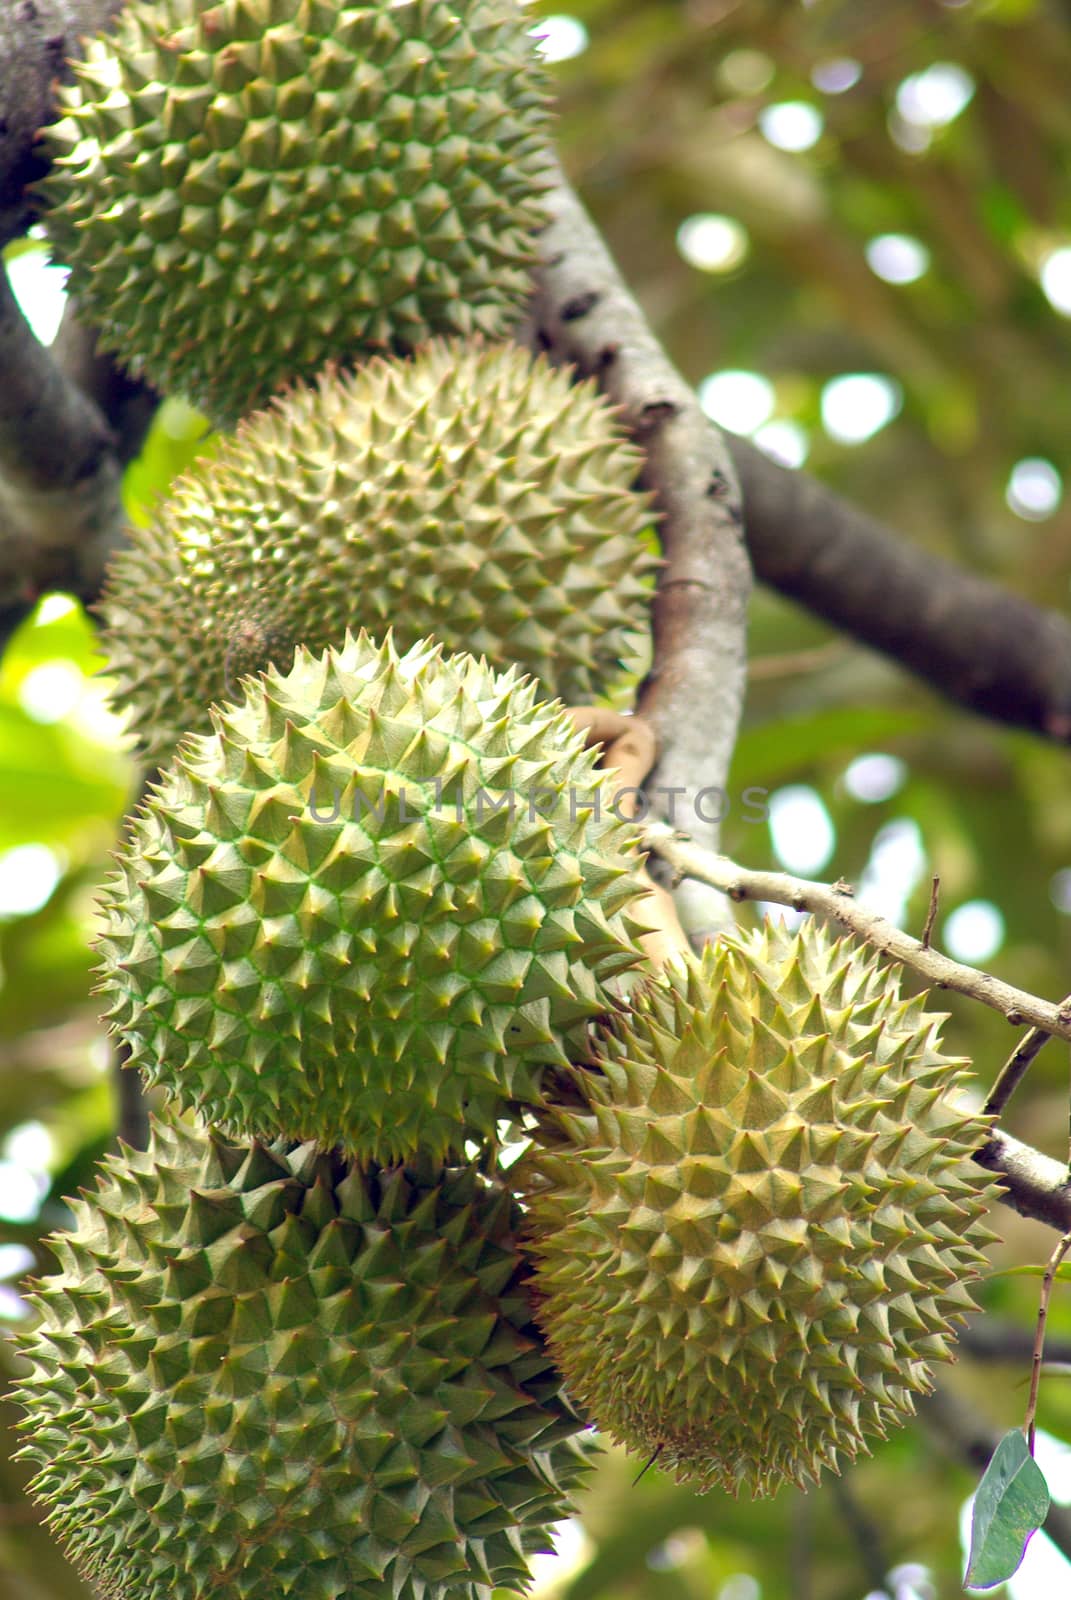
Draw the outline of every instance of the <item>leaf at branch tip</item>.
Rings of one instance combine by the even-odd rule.
[[[985,1471],[974,1500],[970,1557],[964,1582],[967,1587],[985,1589],[996,1587],[1011,1578],[1021,1565],[1030,1536],[1042,1525],[1051,1502],[1045,1478],[1029,1451],[1021,1429],[1013,1429],[1000,1442]]]

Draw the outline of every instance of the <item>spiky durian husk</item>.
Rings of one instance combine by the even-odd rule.
[[[970,1156],[984,1138],[985,1123],[946,1100],[963,1064],[940,1053],[937,1018],[899,995],[898,978],[862,949],[805,924],[794,937],[778,926],[750,939],[726,938],[702,957],[641,986],[599,1050],[601,1073],[587,1076],[590,1111],[557,1113],[520,1181],[532,1190],[530,1223],[541,1323],[573,1397],[601,1430],[700,1486],[769,1493],[786,1481],[803,1484],[913,1412],[914,1396],[930,1388],[929,1363],[950,1359],[951,1326],[973,1307],[967,1286],[983,1266],[981,1216],[990,1197]]]
[[[254,410],[283,381],[312,373],[328,358],[346,361],[377,351],[410,349],[433,333],[508,333],[528,292],[534,233],[543,220],[548,95],[522,12],[513,0],[372,0],[367,5],[328,0],[160,0],[123,9],[113,36],[91,42],[61,100],[66,115],[48,132],[54,168],[41,187],[52,208],[46,221],[58,255],[71,266],[71,285],[109,350],[163,391],[182,391],[219,423]]]
[[[564,1514],[584,1465],[575,1419],[533,1326],[512,1198],[469,1168],[362,1171],[310,1147],[235,1146],[218,1136],[158,1125],[148,1152],[107,1160],[97,1193],[74,1202],[75,1226],[50,1241],[61,1270],[38,1285],[40,1324],[22,1343],[32,1367],[17,1396],[27,1409],[25,1453],[39,1469],[31,1489],[78,1567],[107,1600],[276,1600],[379,1600],[486,1599],[493,1585],[527,1586],[527,1556],[548,1546],[549,1525]]]
[[[315,649],[339,643],[347,627],[380,633],[390,626],[403,647],[431,633],[450,650],[464,649],[537,676],[545,692],[584,703],[611,686],[644,621],[654,560],[642,538],[650,522],[649,499],[632,488],[642,460],[592,382],[572,385],[568,375],[517,347],[438,340],[410,361],[374,361],[351,376],[324,374],[316,387],[299,387],[244,424],[213,461],[178,481],[150,529],[138,532],[113,566],[107,588],[105,648],[143,748],[154,762],[167,759],[184,732],[207,730],[209,703],[234,696],[239,679],[270,664],[288,667],[297,641]]]
[[[427,640],[403,655],[362,635],[317,658],[301,648],[291,672],[247,681],[245,702],[218,715],[216,735],[191,737],[133,824],[106,899],[100,948],[111,1017],[146,1076],[223,1128],[253,1136],[311,1138],[381,1162],[424,1149],[439,1156],[493,1133],[512,1102],[539,1103],[543,1069],[583,1046],[586,1022],[612,1003],[605,983],[639,959],[623,909],[644,891],[633,871],[632,831],[607,808],[594,759],[561,706],[536,701],[534,687],[468,656],[445,656]]]

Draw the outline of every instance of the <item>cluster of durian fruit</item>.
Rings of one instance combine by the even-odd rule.
[[[147,761],[162,770],[128,829],[102,908],[101,982],[113,1028],[176,1115],[154,1123],[149,1149],[112,1158],[54,1246],[60,1270],[37,1285],[38,1326],[25,1340],[25,1445],[50,1522],[102,1600],[486,1600],[492,1587],[521,1588],[586,1470],[591,1426],[700,1487],[764,1493],[812,1480],[908,1414],[949,1346],[983,1260],[985,1191],[970,1167],[981,1124],[949,1099],[963,1065],[941,1053],[934,1019],[863,951],[809,928],[725,936],[701,955],[648,971],[640,944],[644,894],[631,827],[606,802],[605,775],[557,696],[586,701],[614,684],[651,586],[650,503],[634,486],[640,460],[598,392],[507,341],[527,287],[546,165],[547,91],[514,0],[161,0],[124,11],[114,36],[90,45],[53,140],[49,227],[85,307],[126,362],[238,430],[187,477],[112,569],[104,611],[112,666]]]

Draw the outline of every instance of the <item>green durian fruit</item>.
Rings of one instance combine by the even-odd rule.
[[[536,701],[534,686],[423,641],[403,655],[362,635],[318,657],[300,648],[291,672],[246,681],[246,701],[217,714],[215,735],[190,737],[133,824],[106,899],[100,945],[110,1017],[148,1078],[225,1130],[249,1136],[313,1139],[383,1162],[424,1150],[438,1157],[493,1134],[513,1103],[538,1104],[544,1070],[586,1046],[586,1023],[613,1003],[607,982],[640,959],[624,909],[644,891],[635,873],[631,831],[603,797],[603,777],[562,707]]]
[[[946,1099],[964,1064],[939,1051],[938,1018],[899,994],[898,977],[861,948],[804,923],[797,935],[775,926],[752,938],[732,937],[633,991],[630,1013],[609,1026],[599,1051],[601,1072],[587,1074],[588,1108],[554,1113],[518,1181],[531,1192],[530,1224],[541,1324],[572,1396],[600,1430],[698,1486],[768,1494],[787,1481],[801,1486],[913,1412],[915,1396],[930,1389],[929,1363],[951,1359],[952,1326],[974,1307],[967,1286],[984,1266],[981,1216],[993,1194],[969,1158],[985,1137],[986,1123]]]
[[[518,1209],[506,1191],[468,1169],[363,1171],[311,1147],[233,1145],[218,1136],[156,1126],[149,1152],[108,1159],[97,1192],[74,1202],[75,1227],[50,1241],[60,1270],[38,1284],[39,1325],[21,1341],[31,1367],[16,1396],[26,1409],[24,1454],[38,1469],[31,1489],[73,1561],[104,1600],[436,1600],[488,1600],[493,1586],[526,1587],[528,1555],[549,1548],[549,1526],[564,1514],[584,1466],[579,1429],[531,1320],[526,1273],[517,1244]]]
[[[431,633],[449,650],[464,649],[537,676],[546,693],[585,703],[611,686],[645,622],[655,561],[643,537],[651,522],[649,499],[632,487],[642,462],[593,382],[578,383],[517,347],[456,340],[435,342],[410,361],[374,361],[351,376],[323,375],[316,387],[298,387],[240,427],[214,460],[180,479],[150,529],[139,531],[113,565],[107,589],[105,647],[143,747],[153,761],[165,761],[184,732],[209,728],[208,704],[234,695],[242,674],[289,664],[297,641],[315,649],[340,643],[347,627],[381,633],[390,625],[403,647]]]
[[[527,296],[547,172],[548,89],[522,9],[512,0],[376,0],[359,5],[337,0],[168,0],[134,2],[120,13],[113,35],[90,43],[60,104],[66,114],[47,132],[54,166],[41,188],[56,254],[71,267],[71,286],[107,348],[163,392],[182,392],[217,422],[227,423],[259,406],[279,384],[316,371],[329,357],[347,362],[375,351],[408,350],[435,333],[506,335]]]

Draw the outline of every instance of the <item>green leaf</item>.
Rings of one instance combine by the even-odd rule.
[[[973,1508],[971,1549],[964,1583],[973,1588],[994,1588],[1010,1579],[1021,1565],[1029,1539],[1042,1524],[1049,1509],[1050,1497],[1044,1475],[1030,1454],[1022,1430],[1014,1429],[1001,1440],[987,1467],[976,1494]]]

